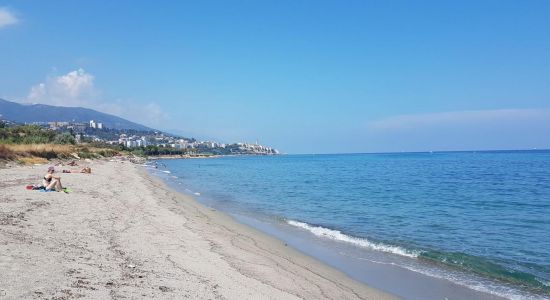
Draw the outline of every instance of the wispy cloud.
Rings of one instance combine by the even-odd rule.
[[[3,7],[0,7],[0,29],[7,26],[12,25],[19,23],[19,19],[15,16],[15,14],[8,9]]]
[[[155,126],[162,125],[167,120],[168,116],[157,103],[153,102],[143,103],[126,99],[116,99],[107,101],[103,99],[101,91],[95,86],[95,76],[89,73],[83,69],[79,68],[62,75],[52,75],[47,77],[44,82],[39,83],[31,87],[28,96],[21,102],[32,103],[39,103],[59,106],[78,107],[85,107],[127,118],[133,121],[147,123],[144,125]]]
[[[463,111],[456,111],[422,114],[401,115],[385,118],[368,123],[362,130],[365,147],[371,151],[416,151],[441,150],[504,149],[550,148],[550,109],[530,109],[506,109]]]
[[[483,123],[497,123],[518,122],[524,120],[545,119],[550,120],[550,109],[498,109],[494,110],[485,110],[457,111],[422,114],[400,115],[386,118],[370,122],[367,125],[368,129],[379,131],[389,131],[398,130],[417,129],[423,127],[427,127],[447,125],[469,125]]]
[[[168,126],[168,121],[170,121],[170,117],[156,102],[149,102],[144,104],[128,99],[118,99],[107,102],[99,102],[96,106],[91,108],[104,112],[123,117],[138,123],[146,123],[145,125],[162,129]]]

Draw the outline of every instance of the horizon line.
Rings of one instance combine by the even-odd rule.
[[[324,153],[282,153],[279,155],[347,155],[370,154],[408,154],[431,153],[448,153],[471,152],[473,153],[478,152],[541,152],[550,151],[550,148],[533,148],[529,149],[499,149],[465,150],[436,150],[414,151],[391,151],[383,152],[385,151],[375,152],[346,152]]]

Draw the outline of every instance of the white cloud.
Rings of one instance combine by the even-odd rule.
[[[99,93],[94,86],[94,76],[79,68],[78,70],[72,71],[64,75],[58,76],[48,77],[44,83],[40,83],[32,87],[27,98],[27,102],[40,103],[63,106],[78,106],[89,107],[94,104]]]
[[[87,72],[84,69],[80,68],[63,75],[56,75],[48,76],[45,81],[32,86],[26,98],[23,102],[48,104],[57,106],[82,107],[88,108],[126,118],[137,123],[146,123],[143,125],[154,126],[164,125],[168,117],[158,104],[154,102],[142,103],[126,99],[118,99],[107,101],[101,97],[101,91],[95,87],[95,76]]]
[[[94,76],[87,73],[82,69],[78,69],[78,70],[70,72],[68,74],[58,77],[56,81],[57,85],[70,95],[72,97],[77,97],[88,91],[93,90],[93,86]]]
[[[9,10],[6,8],[4,8],[0,7],[0,28],[2,28],[10,25],[14,25],[18,23],[19,21],[17,17]]]

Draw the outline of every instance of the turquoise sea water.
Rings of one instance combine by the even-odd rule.
[[[182,189],[197,196],[198,200],[228,212],[271,219],[321,239],[386,255],[395,264],[449,280],[484,291],[511,298],[550,298],[550,151],[504,151],[499,152],[461,152],[382,154],[312,155],[292,155],[265,157],[230,157],[188,160],[163,160],[165,175]]]

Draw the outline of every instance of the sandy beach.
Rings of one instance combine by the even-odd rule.
[[[175,192],[147,174],[140,166],[121,161],[111,162],[97,160],[83,164],[92,166],[93,174],[61,174],[63,184],[73,190],[69,194],[53,192],[46,193],[24,189],[26,185],[39,183],[48,166],[17,167],[0,169],[0,299],[27,299],[31,298],[64,299],[152,298],[169,299],[392,299],[392,296],[362,284],[269,236],[235,221],[227,215],[201,205],[191,198]]]

